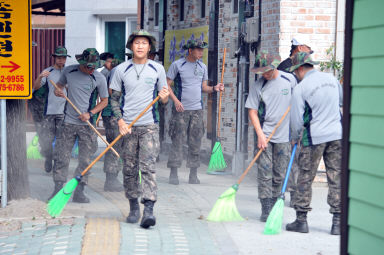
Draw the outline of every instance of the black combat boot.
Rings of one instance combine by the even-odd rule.
[[[200,181],[197,176],[197,168],[190,168],[189,180],[189,184],[200,184]]]
[[[295,196],[295,191],[290,191],[290,207],[293,208],[294,208]]]
[[[271,206],[272,198],[263,198],[265,199],[260,199],[261,204],[262,208],[261,206],[262,213],[260,217],[260,221],[262,222],[266,222],[270,212],[271,208]]]
[[[85,196],[84,191],[85,183],[79,183],[79,184],[75,190],[74,195],[72,201],[78,203],[88,203],[90,202],[89,198]]]
[[[331,232],[331,235],[340,235],[340,213],[334,213],[333,216]]]
[[[129,199],[130,209],[129,215],[128,216],[126,220],[127,223],[137,223],[139,221],[140,215],[140,209],[137,197],[136,199]]]
[[[271,200],[271,206],[270,204],[271,208],[272,209],[276,202],[278,198],[279,197],[272,197]]]
[[[176,168],[171,168],[170,172],[169,181],[170,184],[177,185],[179,184],[178,175],[178,169]]]
[[[106,173],[106,178],[104,186],[104,191],[115,192],[120,192],[124,190],[123,185],[119,182],[117,178],[118,174],[119,173]]]
[[[153,215],[153,212],[154,202],[149,200],[145,200],[144,203],[144,207],[143,216],[140,225],[141,227],[146,229],[150,227],[150,226],[154,226],[156,223],[156,219]]]
[[[48,197],[48,201],[52,199],[63,187],[64,182],[57,181],[53,182],[55,183],[54,191],[53,192],[49,198]]]
[[[51,157],[46,157],[45,160],[45,171],[46,173],[50,173],[52,170],[52,157],[50,156]]]
[[[296,211],[296,220],[292,223],[286,225],[286,230],[289,231],[297,232],[302,233],[307,233],[309,232],[308,228],[307,219],[307,212],[300,212]]]

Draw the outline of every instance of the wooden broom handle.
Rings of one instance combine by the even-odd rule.
[[[106,145],[110,145],[109,144],[97,130],[88,120],[86,122],[93,130],[103,141]],[[72,103],[68,97],[64,95],[64,97],[70,105],[74,108],[76,112],[80,115],[82,114],[76,106]],[[59,90],[61,89],[51,80],[50,81],[55,88]],[[117,157],[121,157],[120,156],[113,148],[111,149]]]
[[[261,149],[260,148],[258,152],[248,166],[247,168],[240,177],[238,181],[237,182],[238,186],[241,183],[248,172],[252,167],[259,157],[263,150]],[[283,121],[290,110],[290,106],[289,106],[284,114],[276,125],[272,132],[267,139],[267,143],[269,142],[279,126],[280,126]]]
[[[100,155],[96,157],[93,161],[81,174],[81,176],[84,176],[92,167],[98,160],[100,160],[107,151],[112,148],[112,147],[122,136],[120,133],[108,146]],[[139,115],[129,124],[128,128],[131,128],[137,120],[141,118],[160,98],[160,96],[157,96]]]
[[[220,129],[221,115],[221,111],[222,95],[222,91],[220,91],[219,98],[219,107],[218,116],[217,133],[217,138],[221,137],[220,136]],[[221,79],[220,83],[224,83],[223,82],[225,67],[225,62],[226,52],[226,48],[224,48],[223,59],[222,68]]]

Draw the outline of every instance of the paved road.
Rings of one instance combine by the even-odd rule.
[[[281,234],[274,236],[266,236],[262,234],[264,224],[259,221],[260,213],[260,204],[257,199],[256,175],[250,174],[241,185],[236,197],[237,206],[245,221],[220,223],[208,222],[205,219],[220,194],[236,182],[236,178],[229,175],[205,175],[205,165],[199,169],[201,185],[191,185],[187,183],[188,171],[183,167],[179,175],[181,185],[175,186],[167,183],[169,171],[166,167],[166,157],[162,155],[162,159],[158,166],[157,178],[159,187],[158,198],[155,208],[157,222],[156,226],[148,230],[141,229],[138,224],[126,224],[125,219],[129,211],[129,204],[123,193],[104,192],[103,187],[105,176],[102,170],[102,162],[96,164],[92,172],[86,192],[91,200],[91,204],[81,205],[69,202],[63,213],[64,216],[58,224],[48,225],[44,222],[37,223],[26,219],[18,231],[0,233],[0,254],[286,254],[309,254],[322,255],[339,253],[339,238],[330,235],[331,217],[326,201],[327,191],[325,184],[316,184],[313,191],[313,205],[314,211],[310,213],[308,219],[310,230],[309,234],[290,233],[283,230]],[[32,197],[45,201],[53,189],[52,177],[42,172],[43,161],[30,160],[29,167]],[[294,210],[286,206],[284,210],[283,229],[285,224],[294,220]],[[73,171],[77,163],[73,159],[69,169]]]

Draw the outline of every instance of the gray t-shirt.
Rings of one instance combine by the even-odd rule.
[[[149,59],[146,64],[135,64],[136,72],[132,60],[129,60],[116,67],[111,81],[110,88],[116,91],[122,92],[122,112],[124,121],[129,124],[157,97],[157,92],[161,90],[163,87],[167,87],[166,74],[163,66]],[[153,107],[145,113],[133,126],[142,126],[157,123],[159,119],[156,107]],[[139,73],[139,79],[137,79],[137,73]]]
[[[292,90],[297,84],[295,77],[292,74],[279,71],[278,78],[268,81],[263,78],[258,79],[253,86],[251,86],[249,95],[245,105],[246,108],[258,110],[258,115],[262,129],[266,137],[270,135],[277,124],[291,103],[291,94]],[[278,128],[270,141],[274,143],[280,143],[289,142],[289,113]]]
[[[109,96],[105,77],[97,71],[95,70],[92,75],[84,74],[79,68],[79,64],[73,65],[64,68],[63,72],[58,82],[60,84],[67,87],[68,91],[68,97],[77,108],[83,113],[87,112],[93,108],[95,104],[97,97],[97,92],[100,98],[107,98]],[[82,121],[78,119],[79,115],[70,104],[66,104],[65,113],[65,117],[64,122],[72,124],[81,125],[87,125],[87,123]]]
[[[64,114],[64,109],[66,101],[65,98],[55,96],[54,92],[55,88],[51,83],[50,80],[51,80],[56,83],[57,83],[63,71],[63,69],[56,69],[52,66],[45,69],[43,70],[45,71],[49,71],[50,73],[48,77],[43,77],[41,80],[41,87],[45,85],[47,85],[48,93],[48,95],[46,99],[45,106],[44,115],[49,115]],[[65,96],[66,94],[66,90],[64,90]]]
[[[208,80],[208,74],[206,65],[202,61],[190,62],[185,59],[186,58],[181,58],[172,63],[167,73],[168,78],[174,81],[174,92],[179,101],[183,104],[184,110],[198,110],[202,109],[202,82]]]
[[[304,78],[293,90],[291,117],[292,140],[298,141],[301,131],[304,127],[301,143],[305,146],[315,145],[328,142],[342,139],[342,129],[340,108],[343,100],[342,87],[333,75],[321,72],[314,69],[305,74]]]
[[[103,69],[99,72],[105,76],[106,79],[108,77],[110,72],[107,68],[103,67]]]

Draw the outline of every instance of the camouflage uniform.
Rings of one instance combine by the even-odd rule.
[[[326,168],[327,179],[329,188],[327,201],[330,206],[330,213],[340,213],[341,211],[340,199],[341,191],[341,140],[333,141],[316,145],[302,147],[299,157],[299,162],[300,170],[297,183],[297,190],[294,209],[297,211],[304,212],[310,211],[312,209],[310,206],[312,195],[312,184],[317,172],[317,170],[322,156],[323,157]]]
[[[102,116],[103,120],[103,124],[105,129],[105,134],[107,142],[110,143],[120,134],[117,122],[117,119],[113,116]],[[121,168],[119,165],[119,159],[110,149],[106,154],[104,160],[104,171],[105,173],[109,173],[118,174]],[[121,145],[122,141],[120,139],[113,147],[121,156]]]
[[[272,143],[270,142],[265,150],[261,153],[259,158],[257,162],[258,164],[258,195],[260,199],[270,198],[279,196],[281,192],[282,185],[288,165],[289,164],[291,147],[290,143]]]
[[[64,118],[64,114],[59,114],[55,115],[49,115],[45,116],[41,124],[41,129],[43,130],[44,134],[41,136],[39,136],[41,148],[41,152],[44,157],[52,159],[53,153],[53,149],[52,144],[55,138],[61,131],[61,130],[63,123]]]
[[[97,143],[97,139],[96,135],[92,129],[88,126],[82,125],[78,125],[63,123],[62,129],[57,135],[55,147],[54,157],[55,165],[53,171],[53,178],[55,182],[66,182],[67,180],[69,163],[70,161],[72,148],[75,142],[76,138],[78,138],[79,153],[78,158],[78,165],[74,173],[74,176],[80,175],[83,170],[90,164],[91,157],[95,151],[95,143]],[[82,178],[82,182],[87,183],[88,179],[89,172]]]
[[[45,99],[47,95],[47,90],[45,86],[44,86],[37,89],[39,90],[34,91],[32,99],[28,101],[29,111],[30,109],[35,126],[36,131],[39,137],[41,137],[42,136],[41,129],[42,122],[44,117]]]
[[[142,201],[148,200],[153,201],[157,201],[157,187],[155,171],[155,165],[156,159],[160,151],[159,132],[159,126],[156,124],[141,126],[132,126],[132,133],[124,137],[123,136],[122,151],[125,194],[128,199],[134,199],[141,196]],[[141,171],[142,187],[140,187],[139,170]]]
[[[167,168],[179,168],[181,165],[183,157],[183,146],[185,137],[187,137],[188,150],[187,165],[186,163],[187,168],[198,168],[200,165],[200,153],[201,141],[204,134],[203,110],[186,110],[183,112],[177,112],[175,108],[173,108],[172,118],[170,122],[169,133],[172,140],[172,145],[170,155],[173,155],[168,159]]]

